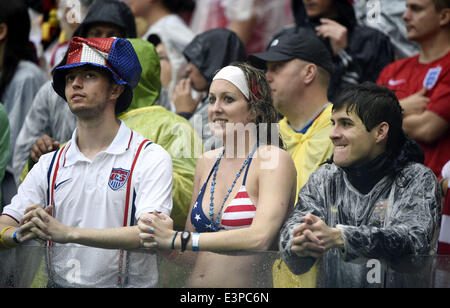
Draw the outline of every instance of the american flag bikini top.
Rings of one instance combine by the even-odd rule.
[[[242,185],[236,195],[226,207],[222,215],[221,222],[221,229],[228,230],[249,227],[252,223],[256,211],[256,207],[252,202],[247,192],[245,185],[248,171],[251,163],[251,158],[245,172]],[[212,223],[209,218],[203,213],[202,202],[206,186],[214,170],[212,169],[198,196],[191,212],[191,223],[197,232],[213,232]]]

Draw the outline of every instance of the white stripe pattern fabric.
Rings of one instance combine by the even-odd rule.
[[[247,227],[251,225],[256,211],[256,208],[249,197],[245,186],[242,186],[234,199],[230,203],[226,208],[222,216],[222,226],[227,230]]]
[[[88,62],[93,63],[100,65],[106,65],[106,61],[108,57],[108,53],[102,52],[99,50],[91,47],[84,43],[82,43],[83,46],[81,56],[80,63]]]

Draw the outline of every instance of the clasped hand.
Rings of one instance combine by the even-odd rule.
[[[44,210],[39,204],[34,204],[26,209],[23,217],[20,223],[20,228],[18,234],[18,239],[23,242],[33,239],[35,239],[41,242],[48,241],[54,241],[60,243],[67,243],[68,227],[60,223],[51,215],[53,208],[52,206],[47,206]]]
[[[170,249],[172,239],[174,234],[173,227],[173,220],[167,215],[163,213],[155,211],[151,213],[146,213],[141,216],[138,222],[138,226],[140,233],[139,235],[142,247],[147,248],[153,248]]]
[[[300,219],[304,222],[303,223],[294,228],[292,245],[290,250],[301,257],[305,257],[309,256],[317,258],[323,255],[330,248],[342,247],[343,242],[340,230],[336,228],[329,228],[326,223],[318,217],[309,213]]]

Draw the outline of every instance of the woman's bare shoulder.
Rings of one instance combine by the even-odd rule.
[[[263,169],[292,168],[296,169],[294,163],[289,153],[285,150],[277,146],[271,145],[262,145],[258,148],[257,155],[258,159]]]
[[[223,147],[216,149],[205,152],[199,157],[197,161],[197,165],[196,169],[201,170],[203,170],[203,168],[207,169],[211,169],[214,164],[215,163],[222,152],[223,151]]]

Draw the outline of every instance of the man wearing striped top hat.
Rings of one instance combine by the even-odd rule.
[[[70,141],[58,151],[45,154],[29,173],[16,195],[0,216],[1,248],[11,248],[33,239],[47,242],[48,249],[46,259],[50,286],[73,287],[148,287],[155,286],[157,282],[156,258],[152,255],[132,253],[126,251],[140,247],[139,232],[136,225],[141,214],[155,211],[170,214],[172,207],[172,163],[169,155],[164,149],[131,130],[121,121],[116,118],[117,114],[127,109],[132,99],[132,90],[138,83],[142,69],[136,54],[130,42],[120,38],[101,38],[87,39],[74,37],[70,43],[66,65],[56,68],[53,74],[53,89],[68,102],[71,111],[77,116],[78,124]],[[79,248],[80,245],[101,248],[105,250]]]

